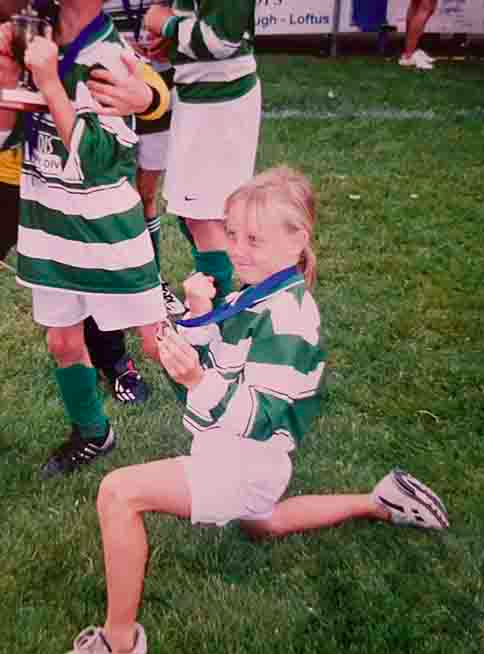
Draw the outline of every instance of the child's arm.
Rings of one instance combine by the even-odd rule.
[[[188,341],[194,344],[204,344],[210,340],[211,330],[206,328],[193,328],[182,330],[181,334],[169,328],[167,322],[167,328],[161,328],[158,337],[159,350],[161,363],[173,380],[190,390],[202,382],[205,374],[200,364],[198,352]],[[196,273],[184,281],[185,301],[190,309],[189,317],[196,317],[212,311],[213,302],[216,292],[213,282],[213,277],[207,276],[200,273]],[[200,330],[202,330],[202,337],[200,340]],[[189,336],[196,336],[193,340]]]
[[[67,94],[58,75],[58,47],[51,37],[43,37],[37,36],[27,48],[25,55],[25,64],[32,73],[34,82],[45,98],[59,135],[67,150],[70,150],[71,139],[76,119],[76,113],[72,103]]]
[[[166,371],[175,382],[184,386],[189,390],[198,385],[204,378],[204,371],[200,364],[198,352],[173,329],[166,329],[160,338],[158,335],[158,344],[160,360]]]

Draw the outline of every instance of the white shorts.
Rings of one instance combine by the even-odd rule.
[[[256,87],[240,98],[223,102],[208,104],[180,102],[175,91],[168,152],[167,170],[163,190],[168,212],[182,217],[194,219],[223,219],[225,198],[253,176],[259,133],[261,110],[261,96],[260,83]]]
[[[144,170],[153,171],[160,171],[164,172],[166,169],[168,144],[169,142],[169,130],[157,132],[150,134],[144,134],[139,136],[139,140],[137,162],[138,167]]]
[[[94,318],[101,331],[109,331],[153,324],[165,318],[161,288],[159,286],[141,293],[129,294],[81,294],[74,292],[56,290],[36,287],[32,288],[33,318],[35,322],[47,327],[67,327],[78,323],[90,316]]]
[[[292,472],[292,465],[288,452],[294,447],[286,437],[278,436],[264,442],[224,435],[205,435],[194,439],[190,456],[179,457],[184,466],[191,494],[191,524],[206,523],[222,526],[232,520],[257,520],[269,518],[272,514],[274,507],[287,488]]]

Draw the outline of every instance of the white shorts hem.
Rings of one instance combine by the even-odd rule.
[[[164,309],[161,287],[157,286],[144,292],[127,294],[111,294],[81,293],[69,290],[55,289],[33,285],[23,280],[18,280],[22,285],[30,287],[32,291],[32,303],[33,321],[45,327],[68,327],[79,323],[92,315],[101,331],[111,331],[139,327],[157,323],[167,315]]]

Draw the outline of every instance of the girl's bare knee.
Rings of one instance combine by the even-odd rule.
[[[107,475],[102,481],[99,488],[97,500],[97,510],[100,517],[106,516],[116,507],[128,507],[129,501],[126,491],[126,487],[123,483],[123,476],[121,470],[115,470]]]

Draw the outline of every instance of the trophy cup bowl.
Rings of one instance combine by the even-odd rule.
[[[12,50],[15,59],[20,66],[22,71],[16,88],[0,89],[0,107],[31,111],[46,109],[46,103],[41,93],[34,88],[30,72],[26,69],[24,61],[25,51],[32,40],[37,36],[44,36],[50,27],[49,22],[41,18],[29,7],[21,13],[13,15],[10,19],[13,27]]]

